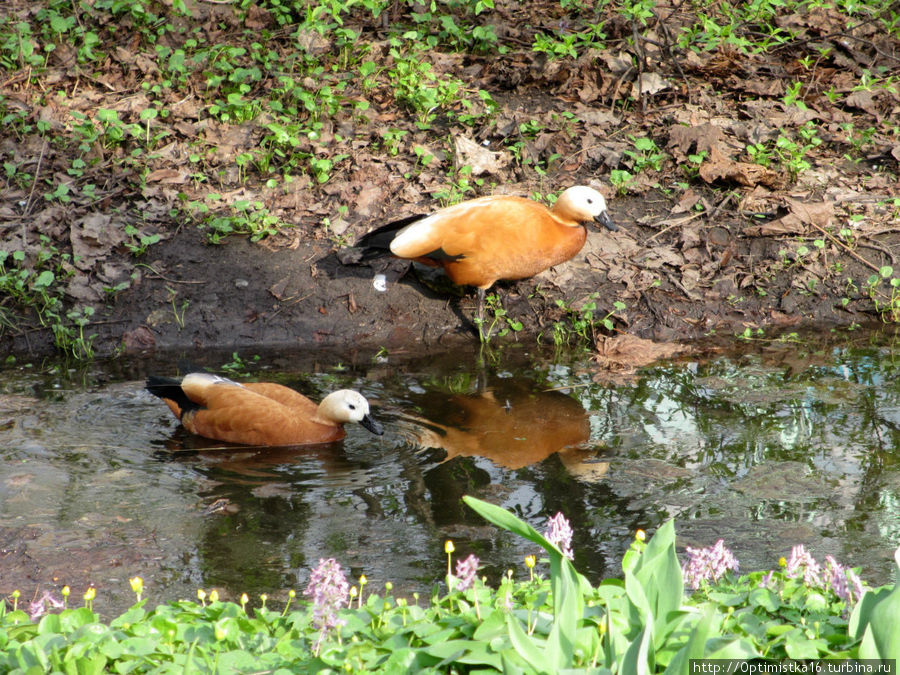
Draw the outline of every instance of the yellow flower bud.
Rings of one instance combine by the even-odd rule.
[[[635,539],[642,542],[646,540],[646,534],[644,530],[640,529],[638,529],[635,534]]]
[[[359,581],[360,587],[364,586],[368,583],[365,575],[364,574],[359,577]]]
[[[525,562],[526,566],[530,569],[534,568],[536,564],[536,559],[535,555],[527,555],[525,558]]]
[[[445,553],[450,554],[454,552],[455,550],[454,544],[453,544],[452,540],[447,540],[444,547]]]
[[[141,577],[137,576],[138,577],[131,578],[129,581],[132,591],[139,595],[143,592],[143,581]]]
[[[207,595],[206,591],[202,589],[198,589],[197,591],[197,595],[198,599],[202,602],[206,599]]]
[[[780,556],[778,563],[780,567],[786,567],[787,563],[786,557],[782,556],[781,558]]]
[[[96,596],[96,589],[92,586],[87,589],[84,595],[85,601],[92,601]]]
[[[61,591],[61,593],[64,598],[68,598],[69,594],[70,595],[71,591],[70,587],[66,584]]]
[[[219,598],[219,594],[217,590],[213,589],[209,594],[209,598],[211,602],[218,602]]]

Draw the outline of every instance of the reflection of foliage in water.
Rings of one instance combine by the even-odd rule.
[[[259,361],[272,369],[249,376],[286,384],[312,396],[342,387],[360,388],[389,433],[374,440],[351,429],[345,442],[313,451],[205,453],[198,448],[174,457],[187,444],[174,419],[141,395],[140,381],[150,364],[110,362],[77,373],[58,366],[54,375],[19,366],[0,371],[0,404],[17,411],[0,461],[0,484],[8,485],[20,501],[0,500],[0,527],[9,527],[23,511],[46,532],[65,537],[89,522],[93,532],[126,541],[134,555],[163,556],[157,587],[214,578],[237,593],[295,580],[300,563],[337,555],[358,574],[425,591],[441,572],[440,551],[445,538],[452,535],[462,556],[475,552],[489,578],[498,579],[512,561],[530,553],[518,541],[487,529],[460,505],[462,494],[474,494],[504,506],[539,528],[559,510],[573,523],[577,567],[593,578],[612,574],[631,533],[638,527],[651,531],[673,515],[686,545],[709,545],[722,537],[750,570],[802,542],[820,559],[827,553],[876,575],[890,570],[885,555],[898,540],[900,476],[896,451],[900,404],[893,382],[898,370],[893,344],[881,336],[851,334],[845,343],[822,347],[812,344],[748,344],[742,353],[661,364],[616,384],[601,380],[596,365],[578,355],[566,360],[502,353],[487,366],[478,367],[473,353],[431,357],[416,363],[357,364],[264,357]],[[552,389],[582,405],[590,420],[590,437],[583,450],[586,462],[609,467],[588,477],[574,473],[559,454],[535,464],[511,469],[483,457],[461,456],[449,461],[399,435],[398,414],[434,415],[455,396],[475,397],[489,389],[500,404]],[[203,516],[201,508],[222,497],[237,510]],[[37,560],[48,554],[40,539],[22,543]],[[211,363],[227,363],[230,351]]]

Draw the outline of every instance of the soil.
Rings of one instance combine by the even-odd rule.
[[[287,348],[425,350],[478,339],[472,321],[475,305],[472,289],[441,288],[430,269],[414,267],[402,279],[389,281],[387,292],[376,291],[372,280],[379,268],[341,264],[334,247],[323,241],[299,240],[285,246],[258,244],[237,236],[218,246],[205,245],[201,231],[184,227],[176,236],[155,247],[139,282],[114,302],[97,343],[109,349],[123,343],[126,349],[245,348],[257,346]],[[510,317],[525,324],[520,334],[509,333],[501,340],[528,339],[541,333],[549,342],[554,321],[567,322],[566,312],[555,303],[560,299],[576,310],[596,297],[598,315],[614,312],[617,330],[663,342],[720,334],[743,333],[747,327],[787,327],[810,323],[830,325],[873,320],[872,300],[859,296],[844,306],[845,289],[836,284],[821,284],[812,292],[805,285],[805,266],[785,264],[778,251],[785,245],[780,239],[740,236],[741,223],[686,224],[654,246],[645,244],[660,228],[639,226],[641,218],[657,223],[666,219],[672,203],[660,194],[654,199],[624,198],[611,203],[620,232],[592,231],[580,256],[533,279],[501,286],[500,296]],[[846,278],[865,279],[873,272],[850,255],[831,251],[831,262],[843,262]],[[889,251],[900,244],[900,236],[880,238],[880,244]],[[683,248],[688,227],[693,236],[694,249]],[[627,309],[615,312],[612,301],[625,301]],[[887,254],[876,258],[878,263],[891,264]],[[684,277],[695,271],[691,286]],[[183,326],[177,320],[183,306]],[[690,253],[692,266],[683,260]],[[755,282],[747,289],[748,276]]]
[[[43,200],[9,180],[0,199],[0,249],[26,251],[33,260],[41,235],[79,259],[67,268],[66,303],[96,309],[87,329],[96,354],[171,349],[294,347],[299,348],[425,350],[477,339],[473,325],[474,295],[471,289],[448,289],[420,271],[388,267],[388,291],[375,290],[372,267],[342,263],[338,256],[356,237],[383,223],[440,206],[435,194],[473,165],[469,196],[494,193],[551,193],[574,184],[592,184],[608,196],[609,210],[620,231],[590,231],[586,247],[573,259],[534,278],[500,286],[503,307],[524,328],[494,340],[551,339],[556,321],[569,326],[587,304],[596,300],[595,320],[610,314],[615,330],[663,342],[803,324],[840,324],[896,318],[891,279],[900,241],[897,118],[900,98],[896,85],[855,92],[863,68],[897,69],[899,41],[862,23],[850,45],[842,17],[823,9],[820,16],[784,17],[798,36],[783,49],[751,58],[723,47],[701,55],[689,50],[660,51],[649,36],[642,44],[643,68],[617,71],[616,58],[630,54],[626,37],[636,34],[618,14],[609,16],[607,49],[555,60],[523,47],[504,56],[433,52],[435,74],[458,77],[490,93],[499,106],[489,121],[471,128],[441,115],[426,132],[386,89],[374,92],[370,117],[336,115],[322,135],[353,140],[315,146],[334,157],[351,148],[324,184],[306,178],[276,189],[264,185],[265,174],[242,178],[235,158],[262,142],[262,120],[229,125],[212,118],[195,101],[185,110],[172,103],[169,143],[147,158],[143,177],[120,169],[126,149],[104,154],[89,176],[100,188],[99,199]],[[124,120],[136,115],[142,82],[153,81],[152,69],[137,73],[123,65],[137,38],[108,53],[105,77],[74,80],[63,53],[54,53],[44,79],[69,95],[64,104],[27,78],[2,78],[7,108],[26,106],[29,119],[66,127],[74,109],[90,117],[103,107],[118,110]],[[212,189],[193,180],[189,154],[198,142],[208,149],[209,172],[219,171],[223,201],[258,200],[286,226],[257,242],[239,233],[210,244],[208,228],[179,208],[188,200],[203,200]],[[80,151],[74,146],[41,145],[33,138],[7,138],[0,143],[0,156],[43,176],[62,175]],[[794,174],[785,163],[764,167],[747,157],[747,144],[772,142],[782,131],[795,139],[809,121],[823,142],[806,153],[809,166]],[[0,327],[0,350],[41,355],[54,350],[53,332],[23,310],[15,326]],[[531,45],[525,21],[514,20],[516,3],[497,2],[492,17],[503,26],[508,44]],[[197,3],[192,24],[206,42],[224,39],[216,27],[227,7]],[[380,26],[359,18],[355,25],[387,68],[391,59]],[[798,63],[814,38],[834,46],[833,55],[806,71]],[[643,165],[634,154],[635,138],[652,138],[665,159],[656,167]],[[136,256],[123,229],[127,224],[161,240]],[[387,127],[407,130],[406,140],[396,155],[377,142]],[[626,170],[634,177],[621,195],[610,186],[610,172]],[[785,92],[792,81],[804,81],[802,105],[786,103]],[[416,149],[429,148],[437,161],[423,168]],[[558,12],[560,3],[535,3],[531,12]],[[263,9],[250,18],[264,26],[275,25]],[[518,159],[508,151],[512,140],[522,141]],[[525,134],[522,125],[532,120],[540,131]],[[862,144],[851,129],[872,131]],[[634,89],[638,76],[654,86]],[[29,3],[12,3],[25,16]],[[698,170],[691,157],[704,154]]]

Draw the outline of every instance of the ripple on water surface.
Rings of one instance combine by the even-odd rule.
[[[831,342],[773,342],[710,358],[687,357],[646,369],[614,384],[589,358],[507,350],[485,361],[473,352],[442,357],[323,365],[295,354],[259,359],[271,368],[245,377],[277,381],[317,398],[341,386],[360,389],[387,430],[382,438],[352,426],[343,442],[302,448],[247,448],[198,439],[186,433],[161,402],[142,390],[146,371],[173,374],[141,362],[96,363],[83,372],[10,367],[0,371],[0,531],[6,552],[0,593],[70,586],[78,594],[91,582],[99,588],[97,609],[117,613],[133,601],[126,579],[141,575],[154,602],[193,596],[197,587],[218,587],[225,597],[266,592],[272,597],[303,586],[318,558],[335,556],[354,577],[364,572],[375,588],[390,580],[398,593],[429,590],[445,571],[443,540],[453,538],[459,557],[475,552],[493,581],[510,568],[524,574],[523,559],[531,545],[483,523],[459,501],[468,493],[508,507],[540,529],[559,510],[574,524],[576,566],[594,580],[614,574],[636,528],[652,530],[674,516],[680,545],[710,545],[722,537],[740,558],[743,570],[770,568],[797,543],[805,543],[819,559],[830,553],[846,564],[863,566],[864,577],[876,584],[889,581],[892,550],[900,543],[898,441],[900,409],[891,335],[854,333]],[[205,365],[214,369],[223,364],[208,356]]]

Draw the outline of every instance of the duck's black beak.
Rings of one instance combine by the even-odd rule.
[[[606,211],[604,211],[594,218],[594,221],[601,224],[611,231],[616,231],[619,229],[612,220]]]
[[[363,427],[375,435],[383,435],[384,431],[383,426],[369,415],[365,415],[360,422]]]

